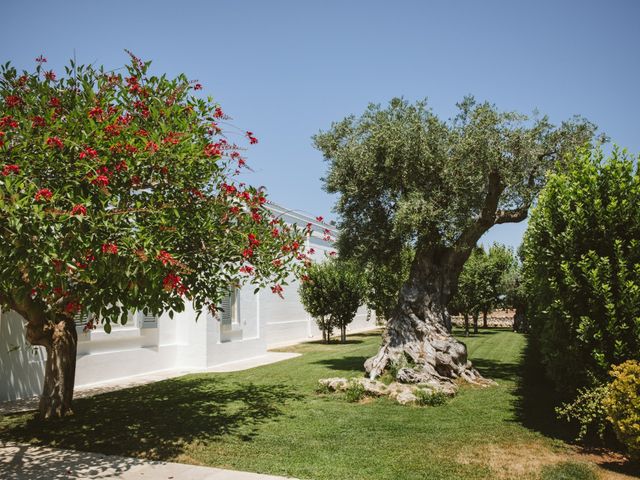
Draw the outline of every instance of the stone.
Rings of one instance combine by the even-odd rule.
[[[383,383],[376,380],[372,380],[368,378],[361,378],[356,380],[356,381],[362,385],[367,393],[374,396],[382,396],[387,394],[388,390],[387,386]]]
[[[318,384],[327,386],[328,389],[334,391],[341,391],[346,389],[348,385],[348,381],[346,378],[336,377],[331,377],[333,378],[320,379]]]
[[[409,391],[404,391],[400,392],[395,398],[396,402],[402,405],[411,404],[409,403],[414,403],[418,400],[415,394]]]

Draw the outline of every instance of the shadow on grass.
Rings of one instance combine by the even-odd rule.
[[[313,363],[325,366],[333,370],[346,371],[356,371],[364,374],[364,364],[368,357],[364,356],[347,356],[349,357],[344,357],[323,359]]]
[[[160,459],[170,459],[181,453],[186,445],[194,441],[211,442],[229,434],[248,442],[255,436],[258,425],[283,415],[282,408],[286,402],[303,398],[289,387],[281,384],[262,385],[233,383],[217,376],[189,376],[95,396],[75,401],[75,415],[59,420],[42,422],[30,416],[7,420],[13,424],[0,431],[0,439],[18,442],[27,442],[70,449]]]
[[[512,381],[517,378],[520,367],[517,363],[500,362],[481,358],[474,358],[472,361],[474,367],[480,372],[483,377],[495,380],[505,380]]]

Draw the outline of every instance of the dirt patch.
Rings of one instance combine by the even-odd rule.
[[[604,450],[590,451],[567,446],[556,450],[541,442],[514,444],[488,444],[477,446],[472,449],[466,449],[458,455],[457,461],[462,464],[484,466],[489,467],[492,472],[492,478],[502,480],[523,479],[537,479],[543,467],[569,461],[589,464],[596,468],[599,476],[602,480],[630,480],[639,478],[631,471],[625,457],[619,454]]]

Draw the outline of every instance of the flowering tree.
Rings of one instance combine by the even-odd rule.
[[[149,66],[132,55],[125,75],[71,63],[62,79],[44,68],[46,59],[38,57],[35,71],[19,73],[7,63],[0,69],[0,306],[19,312],[27,321],[26,334],[29,343],[46,347],[47,359],[40,413],[44,418],[70,414],[74,380],[77,337],[74,319],[79,314],[90,314],[87,329],[101,323],[109,333],[113,323],[125,323],[129,312],[135,309],[156,313],[182,311],[188,300],[199,313],[206,309],[213,313],[230,286],[249,281],[279,294],[287,276],[305,264],[301,232],[271,215],[263,191],[232,181],[245,163],[241,148],[230,138],[228,118],[218,104],[195,93],[203,87],[181,75],[174,79],[148,75]],[[252,144],[258,141],[251,131],[237,135]]]

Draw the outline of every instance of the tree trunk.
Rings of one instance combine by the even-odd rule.
[[[487,320],[488,313],[487,311],[483,311],[483,328],[488,328],[488,318]]]
[[[451,320],[446,307],[455,292],[459,275],[472,247],[461,249],[442,247],[418,246],[409,277],[401,290],[397,307],[388,322],[381,347],[377,355],[366,361],[365,368],[371,378],[377,378],[391,364],[409,360],[413,367],[399,368],[396,379],[408,383],[424,383],[445,391],[455,391],[454,379],[462,379],[472,383],[486,383],[467,359],[466,346],[454,338],[450,333]]]
[[[478,333],[478,321],[479,313],[477,312],[473,314],[473,333],[476,334]]]
[[[346,325],[342,325],[341,328],[341,343],[346,343]]]
[[[469,317],[468,313],[464,313],[464,323],[465,337],[468,337],[469,335]]]
[[[72,404],[75,376],[77,345],[77,335],[75,323],[71,317],[58,316],[50,320],[43,317],[28,320],[26,339],[33,345],[45,346],[47,354],[43,391],[39,403],[39,416],[44,419],[61,417],[72,414]]]

